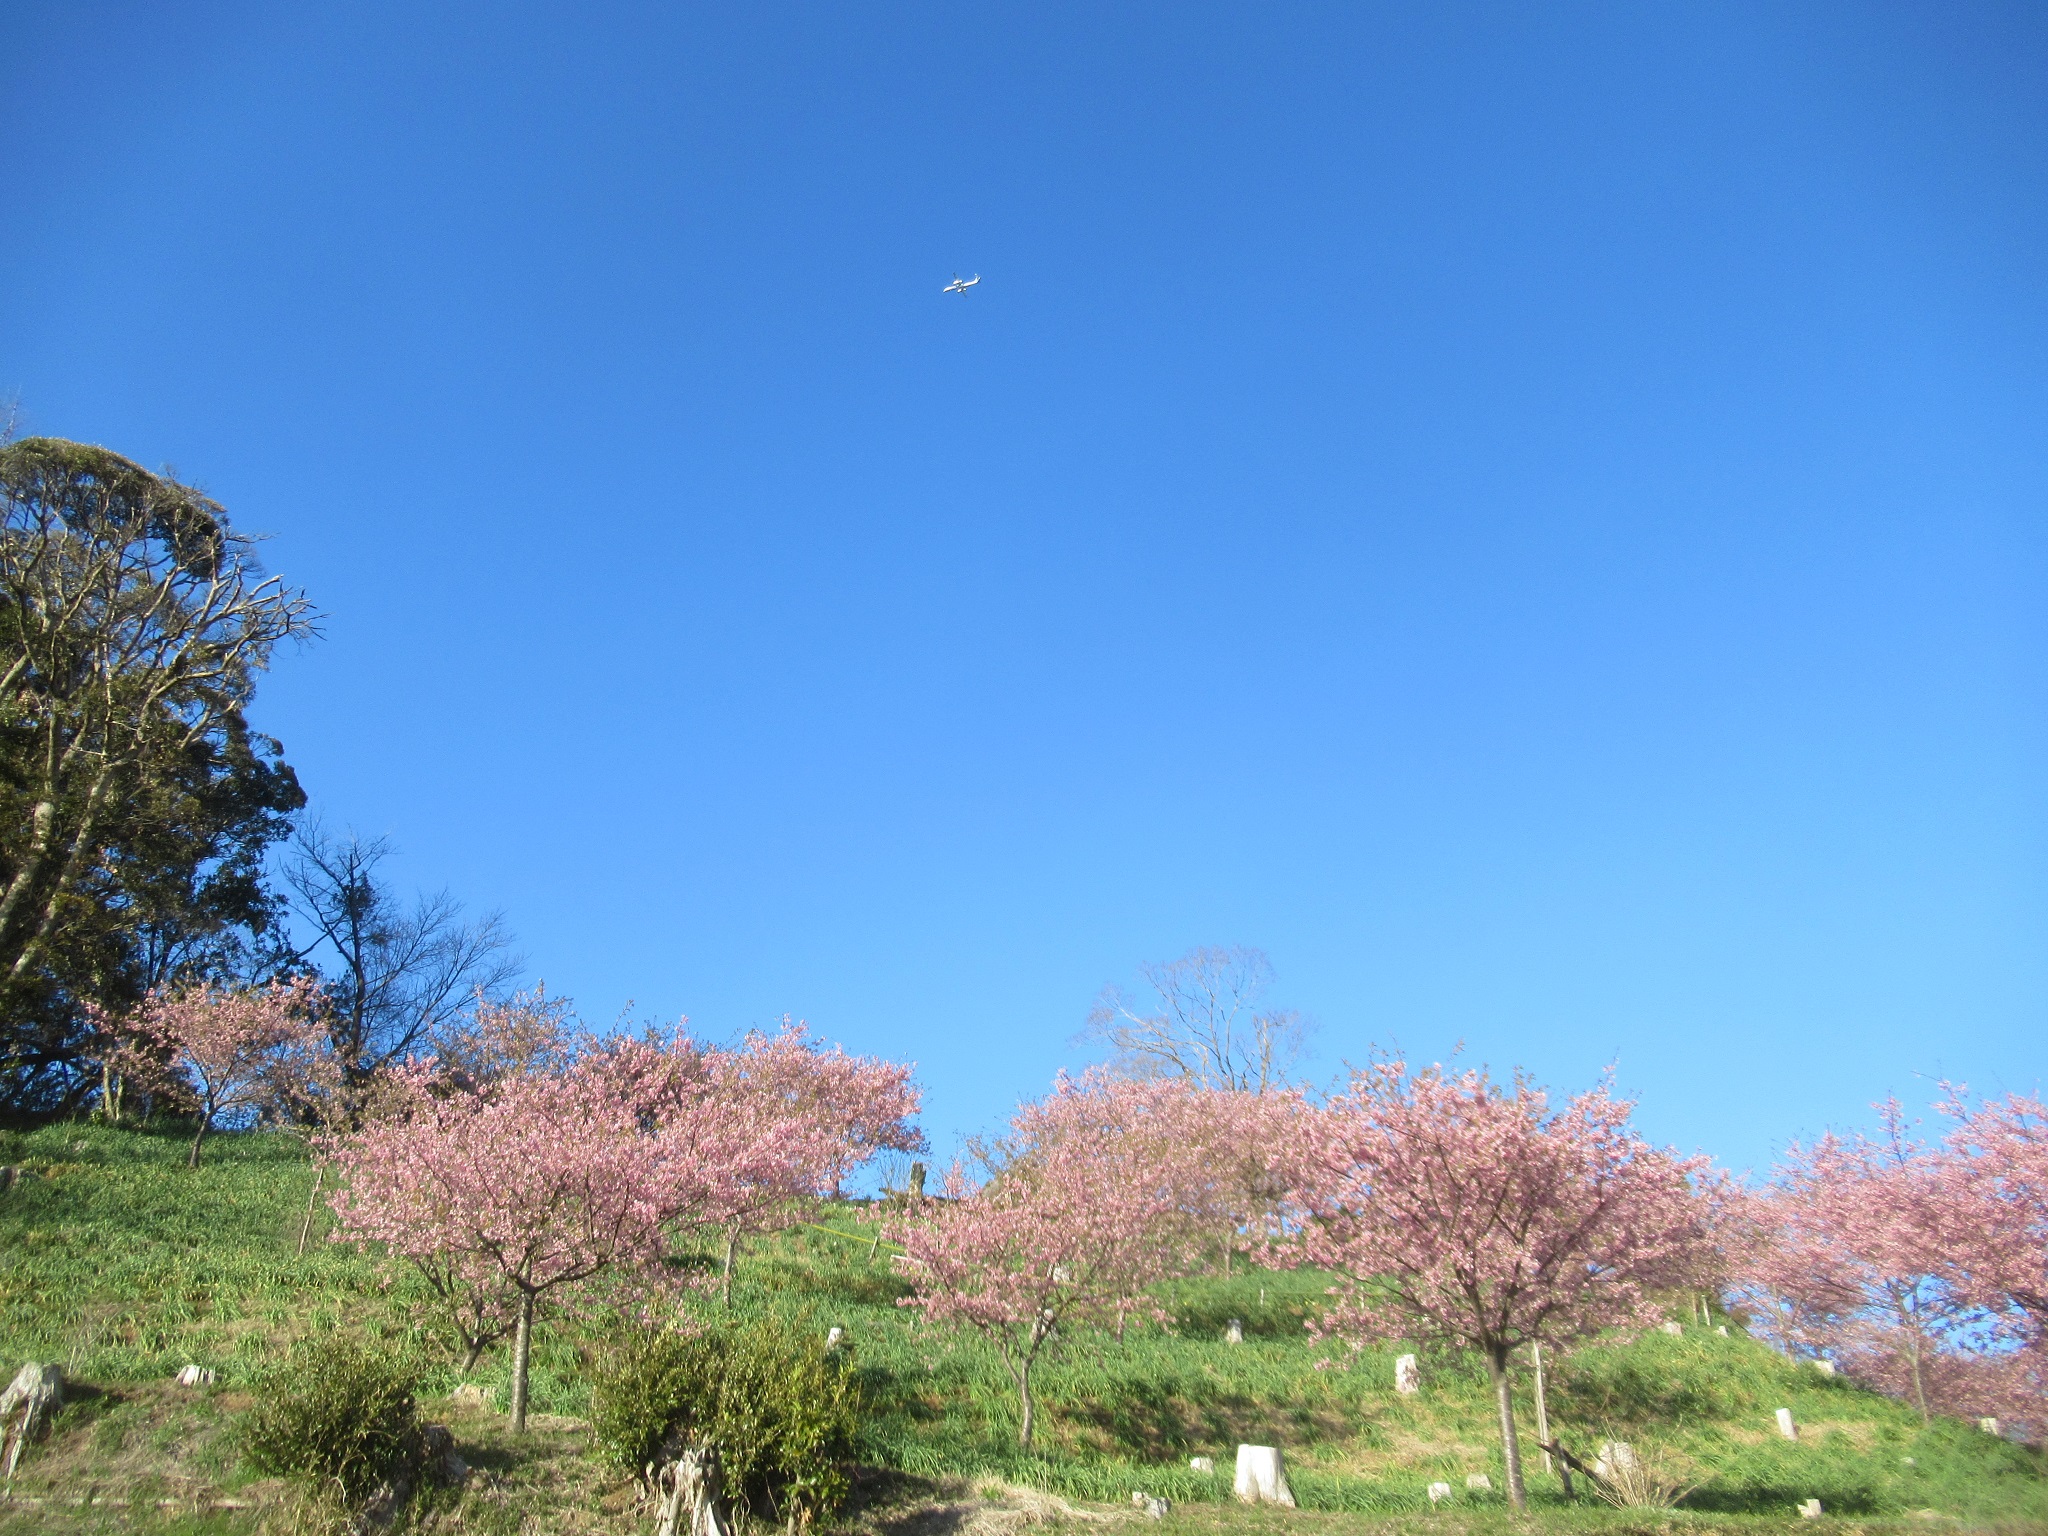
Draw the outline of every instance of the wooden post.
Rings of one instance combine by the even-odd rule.
[[[1546,1382],[1540,1343],[1531,1343],[1534,1372],[1534,1393],[1539,1447],[1543,1458],[1545,1472],[1550,1473],[1555,1470],[1550,1452],[1546,1447],[1551,1438],[1547,1417]]]
[[[316,1178],[302,1224],[297,1245],[297,1256],[302,1257],[305,1251],[309,1236],[310,1228],[324,1176],[324,1162],[316,1162]]]

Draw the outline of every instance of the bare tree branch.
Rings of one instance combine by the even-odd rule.
[[[1149,1005],[1113,985],[1104,989],[1090,1013],[1083,1036],[1109,1046],[1114,1069],[1135,1077],[1175,1077],[1209,1088],[1261,1092],[1284,1086],[1304,1047],[1307,1027],[1297,1011],[1265,1009],[1261,1005],[1274,977],[1268,957],[1257,948],[1201,946],[1169,964],[1146,964],[1140,969],[1153,994]]]

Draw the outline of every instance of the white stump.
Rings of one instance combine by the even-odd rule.
[[[1468,1474],[1465,1480],[1467,1490],[1480,1491],[1491,1491],[1492,1487],[1490,1476],[1483,1473]]]
[[[1225,1342],[1232,1344],[1241,1344],[1244,1338],[1243,1323],[1240,1318],[1229,1318],[1227,1322],[1225,1333]]]
[[[2000,1433],[2000,1421],[1994,1417],[1987,1417],[1978,1419],[1979,1428],[1983,1432],[1995,1436]]]
[[[64,1382],[62,1369],[59,1365],[31,1362],[23,1366],[0,1397],[0,1431],[5,1437],[5,1477],[12,1478],[26,1442],[37,1434],[62,1401]],[[3,1422],[19,1408],[19,1422],[10,1425]]]
[[[1295,1508],[1295,1501],[1286,1478],[1282,1453],[1278,1448],[1242,1444],[1238,1447],[1234,1486],[1235,1495],[1241,1502],[1252,1503],[1268,1502]]]
[[[1809,1519],[1816,1519],[1822,1516],[1822,1505],[1820,1499],[1814,1498],[1804,1501],[1799,1507],[1799,1512],[1802,1518]]]
[[[207,1386],[213,1384],[217,1376],[213,1369],[188,1364],[177,1373],[176,1380],[177,1384],[187,1387]]]
[[[1414,1354],[1407,1354],[1398,1358],[1395,1364],[1395,1390],[1402,1395],[1413,1395],[1420,1391],[1420,1379],[1417,1358]]]
[[[1717,1335],[1723,1337],[1729,1337],[1729,1332],[1726,1325],[1718,1325],[1716,1329]]]
[[[1815,1369],[1825,1376],[1831,1377],[1836,1374],[1836,1367],[1832,1361],[1823,1359],[1817,1359],[1812,1362]]]
[[[1214,1459],[1206,1456],[1196,1456],[1189,1459],[1189,1465],[1191,1470],[1202,1473],[1214,1473]]]
[[[838,1326],[833,1326],[828,1331],[824,1347],[829,1351],[837,1348],[844,1337],[844,1329]]]
[[[1795,1442],[1798,1438],[1798,1430],[1791,1411],[1788,1407],[1779,1407],[1775,1414],[1777,1429],[1783,1438]]]
[[[1451,1495],[1452,1491],[1451,1485],[1447,1482],[1438,1481],[1428,1485],[1427,1494],[1432,1506]]]
[[[1637,1466],[1637,1460],[1631,1444],[1626,1442],[1602,1442],[1594,1466],[1595,1474],[1603,1480],[1610,1482],[1634,1472]]]
[[[1683,1336],[1683,1325],[1676,1321],[1667,1321],[1662,1324],[1662,1331],[1668,1335],[1677,1336]]]

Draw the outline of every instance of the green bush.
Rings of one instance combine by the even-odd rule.
[[[803,1521],[830,1514],[844,1500],[863,1404],[858,1384],[841,1359],[827,1351],[816,1329],[765,1316],[720,1331],[641,1328],[627,1334],[599,1363],[592,1377],[592,1424],[602,1458],[639,1476],[691,1444],[713,1444],[721,1455],[728,1495],[748,1510]]]
[[[330,1338],[304,1346],[259,1384],[259,1403],[243,1429],[243,1455],[255,1470],[338,1491],[352,1505],[382,1482],[416,1468],[420,1455],[421,1437],[413,1376],[392,1358],[343,1339]]]

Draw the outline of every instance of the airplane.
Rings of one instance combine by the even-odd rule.
[[[978,272],[973,278],[964,280],[960,278],[956,271],[952,281],[941,291],[945,293],[964,293],[981,280]]]

